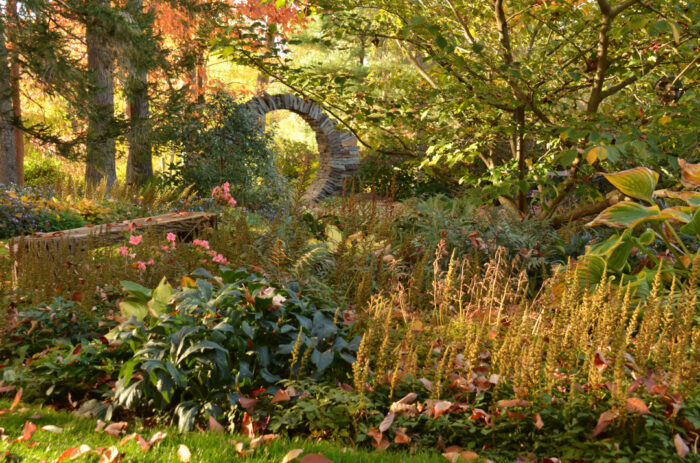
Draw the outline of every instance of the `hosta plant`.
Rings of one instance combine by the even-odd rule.
[[[336,375],[342,375],[353,361],[360,339],[348,340],[339,310],[305,293],[295,284],[283,289],[274,287],[262,277],[243,270],[232,270],[222,267],[217,277],[203,270],[195,272],[196,280],[185,277],[182,290],[176,291],[164,281],[153,291],[133,283],[123,282],[129,295],[121,304],[122,312],[130,318],[111,334],[115,342],[127,343],[133,351],[133,358],[125,363],[120,372],[115,394],[116,403],[128,408],[142,407],[174,412],[181,430],[192,428],[198,416],[209,415],[216,418],[239,406],[242,395],[254,389],[266,388],[274,390],[274,384],[283,379],[308,377],[316,379],[332,371]]]
[[[604,175],[608,180],[625,198],[602,211],[588,226],[606,226],[621,230],[605,240],[588,247],[585,255],[576,263],[580,280],[584,285],[595,286],[606,275],[614,276],[623,283],[629,284],[639,297],[645,297],[658,271],[665,282],[670,282],[675,278],[680,284],[690,278],[692,262],[698,257],[698,239],[700,235],[700,192],[693,190],[700,186],[700,164],[690,164],[680,158],[678,162],[682,173],[680,181],[685,189],[678,191],[656,190],[659,175],[649,168],[639,167],[620,172]]]

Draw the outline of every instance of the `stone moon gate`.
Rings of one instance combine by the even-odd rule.
[[[304,201],[315,202],[327,197],[337,195],[342,192],[344,182],[358,172],[359,166],[359,149],[356,137],[348,132],[336,129],[337,123],[324,113],[322,109],[311,101],[303,99],[293,94],[264,95],[254,98],[244,105],[257,118],[263,121],[266,113],[278,110],[288,110],[301,116],[311,127],[315,131],[319,153],[319,165],[315,178],[303,197]]]

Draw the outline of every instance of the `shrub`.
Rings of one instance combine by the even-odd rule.
[[[42,186],[53,185],[64,180],[66,175],[61,164],[57,159],[50,157],[33,157],[24,163],[24,181],[27,186],[41,187]]]
[[[229,96],[219,93],[188,111],[190,117],[179,121],[173,136],[173,145],[180,155],[181,160],[166,173],[168,183],[183,186],[194,185],[200,193],[208,195],[214,187],[229,181],[231,187],[231,193],[236,199],[253,206],[283,197],[286,190],[285,178],[278,173],[270,146],[271,141],[259,123],[243,106],[238,104]]]
[[[283,289],[277,289],[261,277],[243,270],[232,270],[222,267],[218,278],[203,270],[194,273],[201,278],[187,281],[187,286],[177,293],[164,281],[153,291],[132,283],[124,283],[130,296],[121,303],[124,314],[133,317],[114,333],[115,342],[128,344],[133,352],[133,358],[124,364],[120,372],[115,394],[116,403],[129,408],[144,406],[175,413],[181,430],[192,428],[197,414],[208,414],[217,417],[238,404],[241,392],[255,387],[272,385],[284,378],[321,377],[330,372],[335,376],[347,372],[360,338],[348,342],[345,338],[345,330],[338,322],[338,309],[305,293],[294,283]]]
[[[81,216],[77,213],[67,209],[57,202],[52,200],[49,193],[30,187],[21,188],[14,186],[6,186],[0,185],[0,239],[7,238],[22,234],[63,230],[83,226],[84,222]]]

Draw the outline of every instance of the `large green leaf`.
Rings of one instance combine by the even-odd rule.
[[[143,321],[148,314],[148,310],[147,303],[139,299],[131,297],[129,297],[119,302],[119,307],[122,313],[125,318],[135,317],[138,321]]]
[[[691,220],[687,224],[680,228],[681,233],[692,235],[700,235],[700,208],[698,208],[693,215]]]
[[[129,281],[120,281],[120,283],[124,289],[133,297],[141,300],[147,302],[151,297],[151,290],[137,283]]]
[[[687,206],[696,207],[700,206],[700,192],[690,191],[684,191],[680,192],[667,192],[668,196],[685,201],[689,205]]]
[[[597,256],[602,258],[607,265],[608,270],[619,272],[624,268],[627,263],[630,253],[635,245],[635,241],[631,237],[631,229],[627,229],[622,235],[614,235],[603,241],[589,247],[586,253],[587,256]]]
[[[148,303],[149,312],[156,317],[167,312],[167,306],[174,292],[173,288],[167,283],[166,278],[163,278],[157,288],[153,290],[152,298]]]
[[[614,205],[606,209],[597,216],[593,221],[588,224],[590,226],[601,225],[605,225],[616,228],[630,228],[646,221],[655,220],[663,220],[666,218],[661,215],[661,211],[658,206],[652,206],[646,207],[638,203],[630,201],[625,201]]]
[[[659,175],[652,170],[645,167],[639,167],[615,173],[605,174],[606,179],[625,195],[652,203],[652,195],[656,187],[658,181]]]

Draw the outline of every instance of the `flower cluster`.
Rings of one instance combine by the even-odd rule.
[[[230,191],[230,186],[229,182],[226,182],[220,186],[217,186],[212,189],[212,196],[215,200],[234,206],[237,204],[236,200],[231,196]]]
[[[145,270],[156,262],[152,258],[137,260],[138,249],[143,240],[143,235],[138,235],[131,233],[128,238],[128,245],[123,245],[118,248],[118,253],[123,256],[132,261],[131,266],[140,270]],[[211,249],[208,240],[194,239],[192,244],[196,249],[201,248],[203,253],[210,257],[208,258],[203,258],[201,263],[207,263],[224,264],[228,263],[227,259],[221,254]],[[169,253],[177,248],[177,235],[169,231],[166,235],[167,244],[161,245],[159,251],[157,246],[151,246],[150,248],[158,256]],[[133,232],[135,227],[129,226],[128,229]]]

